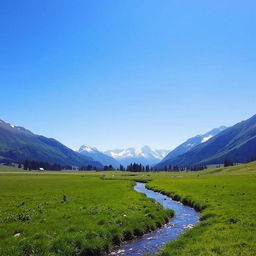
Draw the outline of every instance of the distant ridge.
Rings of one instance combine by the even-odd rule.
[[[169,161],[176,158],[181,155],[189,151],[193,148],[202,143],[204,143],[221,132],[227,128],[226,126],[220,126],[220,127],[212,129],[212,130],[204,134],[195,136],[189,139],[183,143],[167,154],[165,158],[159,163],[160,166],[162,162],[164,162]]]
[[[73,165],[77,166],[90,165],[94,166],[98,168],[103,168],[103,166],[98,162],[89,157],[84,156],[70,149],[56,140],[51,138],[47,138],[43,136],[34,134],[30,131],[22,127],[17,126],[7,123],[0,119],[0,162],[14,162],[19,163],[25,160],[31,160],[48,162],[54,164],[54,163],[64,165]]]
[[[225,159],[229,159],[233,161],[233,162],[242,163],[249,161],[251,159],[256,157],[256,114],[254,116],[231,127],[226,129],[204,143],[197,146],[185,153],[175,158],[169,160],[163,161],[156,165],[156,168],[161,168],[168,165],[176,165],[181,166],[203,164],[218,164],[223,163]]]
[[[120,167],[120,163],[112,157],[99,151],[98,149],[91,147],[87,145],[82,145],[78,151],[79,153],[88,157],[90,157],[99,162],[104,166],[108,166],[111,165],[115,168],[119,168]]]
[[[104,152],[106,154],[114,158],[120,163],[125,166],[126,166],[132,163],[136,163],[144,165],[148,165],[151,166],[157,163],[166,156],[166,155],[169,151],[170,150],[160,149],[153,149],[148,146],[144,146],[140,148],[134,148],[120,149],[108,150]]]

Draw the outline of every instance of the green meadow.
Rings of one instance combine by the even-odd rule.
[[[203,209],[201,213],[201,221],[195,228],[188,231],[177,240],[169,243],[160,254],[162,256],[170,255],[174,256],[201,255],[221,255],[230,256],[239,255],[243,256],[250,255],[256,255],[256,163],[251,164],[202,172],[188,175],[183,177],[178,177],[170,179],[156,178],[148,185],[150,188],[162,192],[198,209]]]
[[[92,173],[64,174],[49,173],[51,174],[20,173],[4,172],[0,174],[0,256],[31,255],[103,255],[124,240],[129,240],[159,227],[168,220],[172,212],[163,210],[160,205],[147,198],[144,194],[136,193],[133,189],[134,181],[104,180]]]
[[[232,255],[251,256],[256,255],[256,162],[244,165],[195,172],[149,173],[95,172],[51,172],[43,173],[11,171],[1,168],[0,176],[0,255],[102,255],[123,241],[128,240],[160,227],[173,212],[163,210],[160,205],[133,190],[133,185],[136,180],[148,181],[147,186],[156,191],[160,191],[201,211],[201,222],[194,228],[185,232],[180,238],[167,244],[160,252],[160,256],[217,255]]]

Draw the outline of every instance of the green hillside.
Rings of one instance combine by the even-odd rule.
[[[56,140],[51,138],[47,138],[43,136],[33,134],[32,132],[21,127],[13,126],[0,120],[0,162],[22,162],[27,159],[30,160],[45,161],[43,162],[55,163],[63,165],[75,165],[79,166],[86,165],[92,165],[102,169],[102,166],[99,162],[95,161],[91,158],[83,156],[78,153],[73,151]]]
[[[172,165],[185,166],[189,165],[208,164],[214,164],[223,163],[225,159],[230,159],[237,163],[244,163],[256,157],[256,115],[247,120],[239,123],[223,131],[212,138],[206,142],[199,145],[195,147],[186,153],[179,156],[173,159],[168,160],[160,162],[156,167],[158,168],[162,168],[165,166]]]

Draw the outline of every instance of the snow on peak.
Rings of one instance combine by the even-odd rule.
[[[82,145],[79,150],[79,153],[81,151],[88,152],[99,151],[95,148],[91,147],[87,145]]]
[[[200,138],[201,136],[201,143],[203,143],[207,141],[224,130],[228,127],[224,126],[220,126],[220,127],[212,129],[212,130],[202,135],[199,135]]]
[[[207,141],[213,137],[213,135],[209,135],[207,136],[202,138],[201,143],[203,143]]]
[[[144,146],[140,148],[132,148],[132,147],[125,149],[121,149],[109,150],[105,152],[107,154],[113,157],[114,158],[118,159],[134,157],[153,158],[161,159],[166,156],[169,151],[170,150],[163,150],[153,149],[148,146]]]

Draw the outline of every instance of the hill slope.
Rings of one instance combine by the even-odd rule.
[[[198,135],[194,137],[190,138],[186,141],[177,147],[169,153],[167,155],[162,161],[163,162],[173,159],[189,151],[198,145],[207,141],[218,134],[222,131],[226,129],[228,127],[222,126],[221,127],[212,129],[212,130],[202,135]]]
[[[155,166],[158,168],[161,168],[167,165],[177,165],[181,166],[201,164],[214,164],[223,163],[227,157],[235,162],[242,163],[247,161],[256,156],[256,115],[247,120],[239,123],[229,128],[228,128],[206,142],[199,145],[187,152],[173,159],[164,161]]]
[[[92,165],[98,168],[102,168],[102,166],[99,162],[95,161],[91,158],[83,156],[78,153],[73,151],[56,140],[51,138],[47,138],[43,136],[33,134],[32,132],[22,127],[12,125],[0,120],[0,162],[22,162],[26,159],[31,160],[43,161],[51,163],[55,163],[65,165],[75,165],[79,166],[86,165]]]

